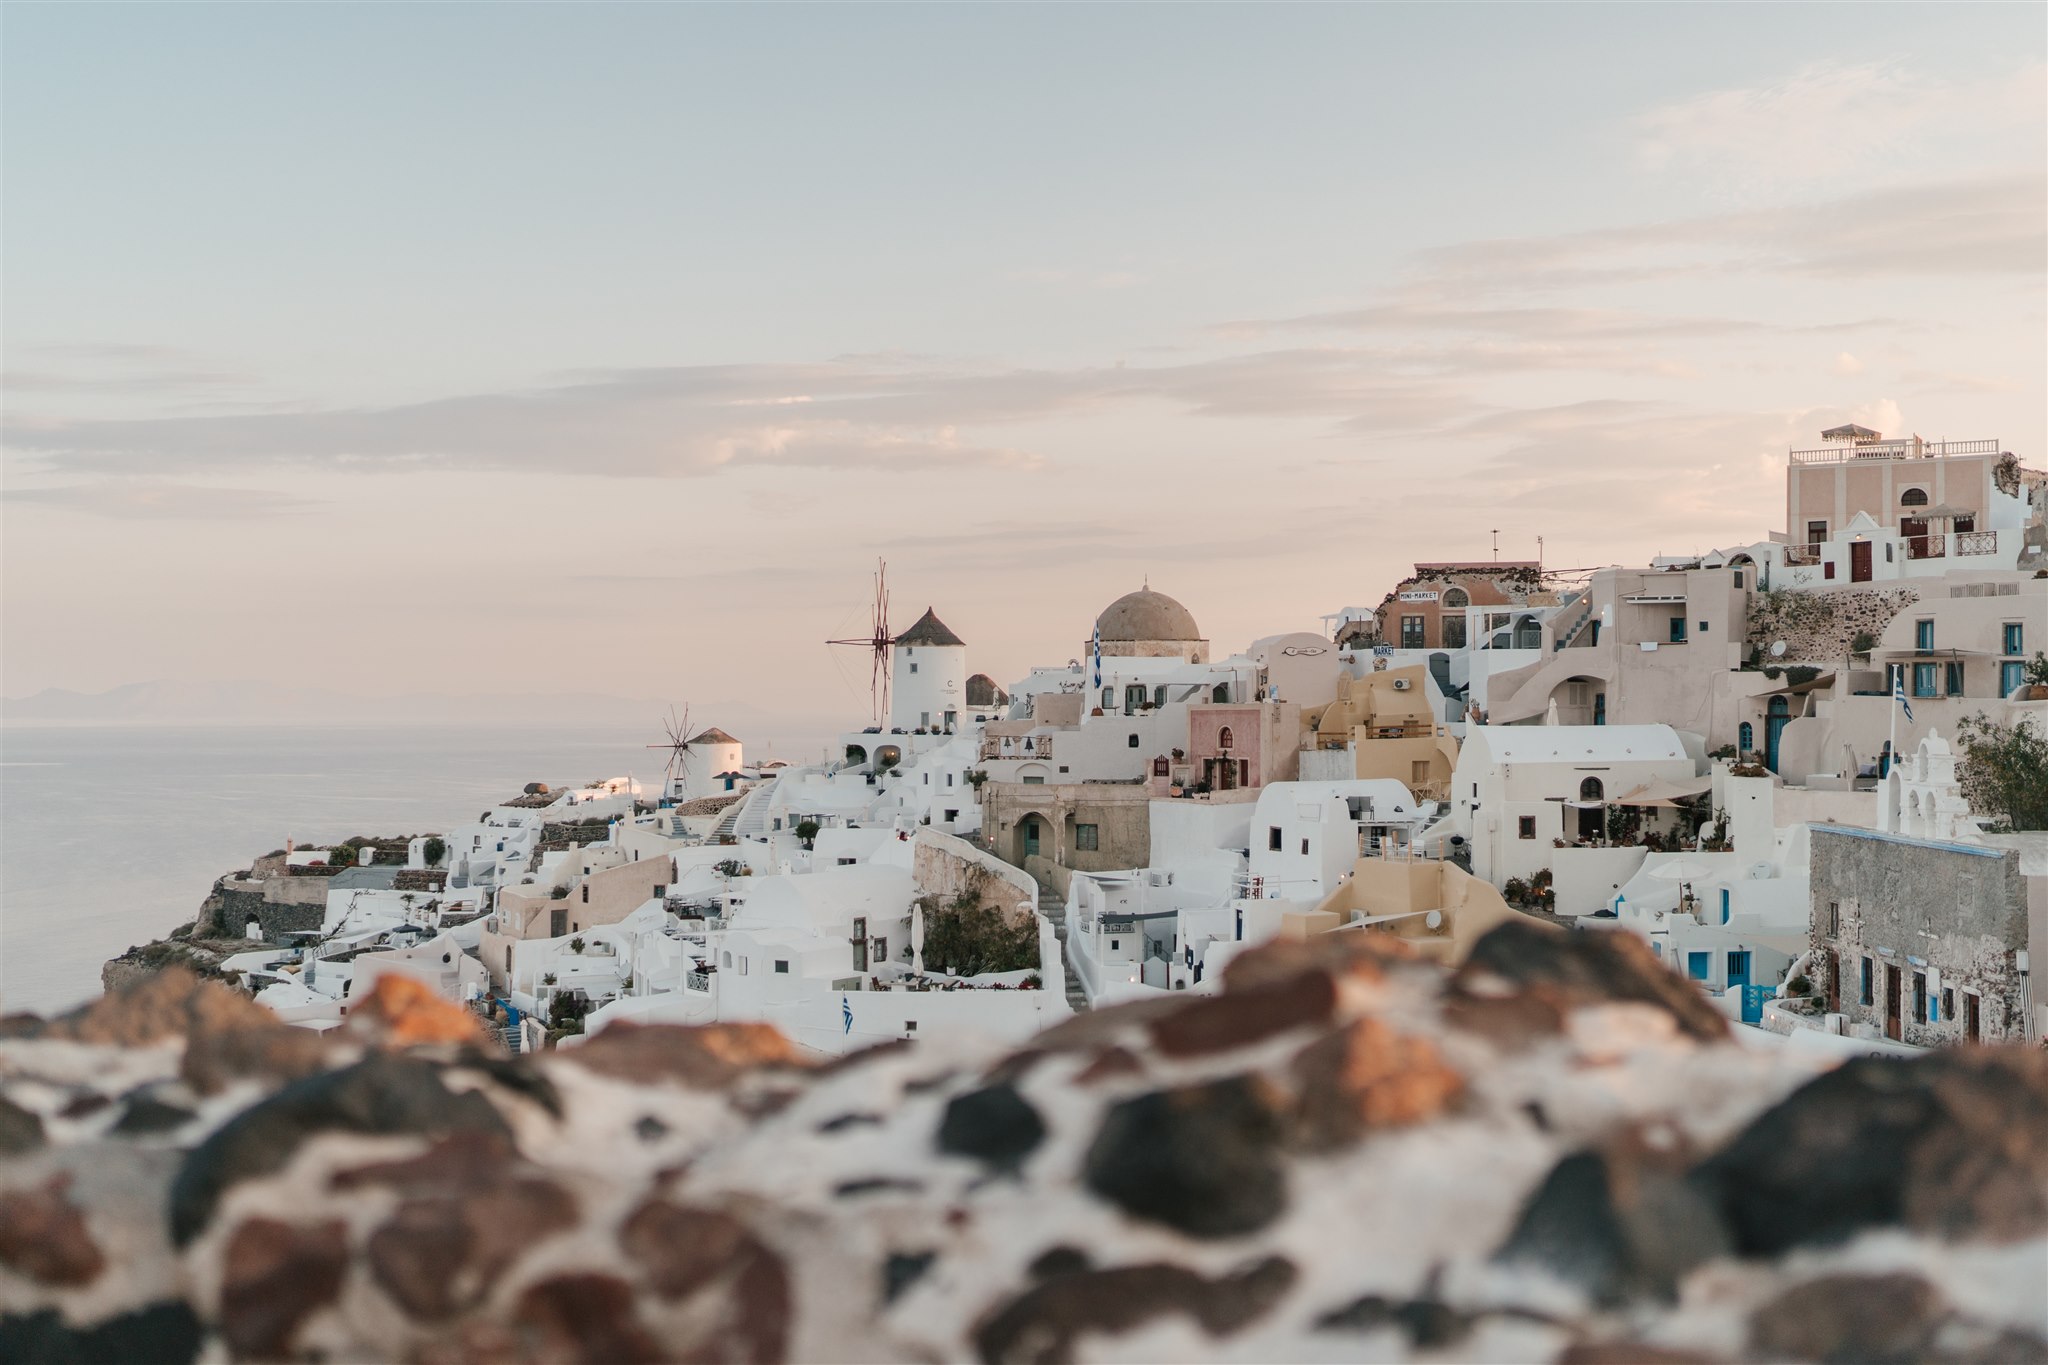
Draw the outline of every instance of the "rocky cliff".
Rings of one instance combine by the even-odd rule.
[[[234,992],[167,971],[64,1019],[0,1022],[0,1352],[5,1361],[374,1360],[445,1362],[1272,1360],[1663,1361],[2048,1359],[2048,1055],[1981,1049],[1829,1069],[1731,1042],[1723,1019],[1628,937],[1504,926],[1449,974],[1365,933],[1260,949],[1233,964],[1221,995],[1145,1001],[1078,1017],[1013,1050],[939,1037],[817,1065],[767,1027],[613,1028],[578,1048],[507,1060],[475,1034],[469,1016],[387,979],[336,1036],[290,1030]]]

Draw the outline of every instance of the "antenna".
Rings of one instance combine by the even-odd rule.
[[[889,595],[886,580],[886,563],[878,556],[875,574],[875,594],[871,612],[871,634],[865,638],[827,640],[828,645],[863,647],[871,651],[871,693],[876,726],[884,725],[888,716],[893,637],[888,622],[888,607]]]
[[[689,735],[689,708],[687,702],[679,718],[671,705],[669,716],[662,724],[668,738],[666,743],[645,745],[648,749],[667,750],[669,755],[664,767],[663,797],[673,796],[676,781],[686,778],[691,757],[688,751]]]
[[[1498,560],[1498,538],[1499,532],[1498,528],[1493,528],[1491,532],[1492,538],[1492,558],[1496,563]]]

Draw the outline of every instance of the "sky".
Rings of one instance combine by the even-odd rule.
[[[1990,438],[2043,466],[2048,12],[2038,5],[1842,6],[35,6],[0,8],[0,693],[232,678],[367,693],[597,691],[691,702],[865,715],[866,664],[821,642],[864,630],[873,561],[886,556],[899,626],[931,605],[999,680],[1076,656],[1100,607],[1146,581],[1189,606],[1220,653],[1381,597],[1415,559],[1536,557],[1569,569],[1753,541],[1782,526],[1784,454],[1844,420],[1935,438]]]

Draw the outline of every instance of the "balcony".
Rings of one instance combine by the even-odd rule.
[[[1790,461],[1793,465],[1814,465],[1848,463],[1869,460],[1899,460],[2001,453],[2001,443],[1996,440],[1980,440],[1931,442],[1910,438],[1902,440],[1866,442],[1839,445],[1827,448],[1789,451]]]
[[[1052,735],[1038,735],[1019,737],[984,737],[980,749],[981,761],[1005,759],[1050,759],[1052,755]]]
[[[701,993],[709,993],[711,988],[711,979],[709,974],[701,971],[688,971],[685,976],[686,985],[687,989]]]
[[[1816,565],[1820,563],[1822,547],[1818,542],[1804,544],[1787,544],[1785,551],[1785,563],[1791,567]]]
[[[1915,560],[1945,557],[1947,536],[1943,534],[1932,534],[1907,537],[1909,558]]]
[[[1995,554],[1998,549],[1998,533],[1994,531],[1974,531],[1958,533],[1955,538],[1956,542],[1955,555],[1960,556],[1977,556]]]

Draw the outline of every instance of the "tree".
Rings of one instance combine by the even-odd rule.
[[[814,848],[814,841],[820,831],[820,826],[817,822],[810,820],[804,820],[795,826],[794,833],[801,840],[807,850]]]
[[[1963,756],[1958,772],[1965,798],[1981,814],[2005,816],[2015,830],[2048,830],[2048,734],[2028,716],[2007,727],[1980,715],[1960,720],[1956,732]]]
[[[442,861],[446,853],[446,842],[438,836],[434,836],[427,839],[422,850],[426,864],[430,867],[438,866]]]

